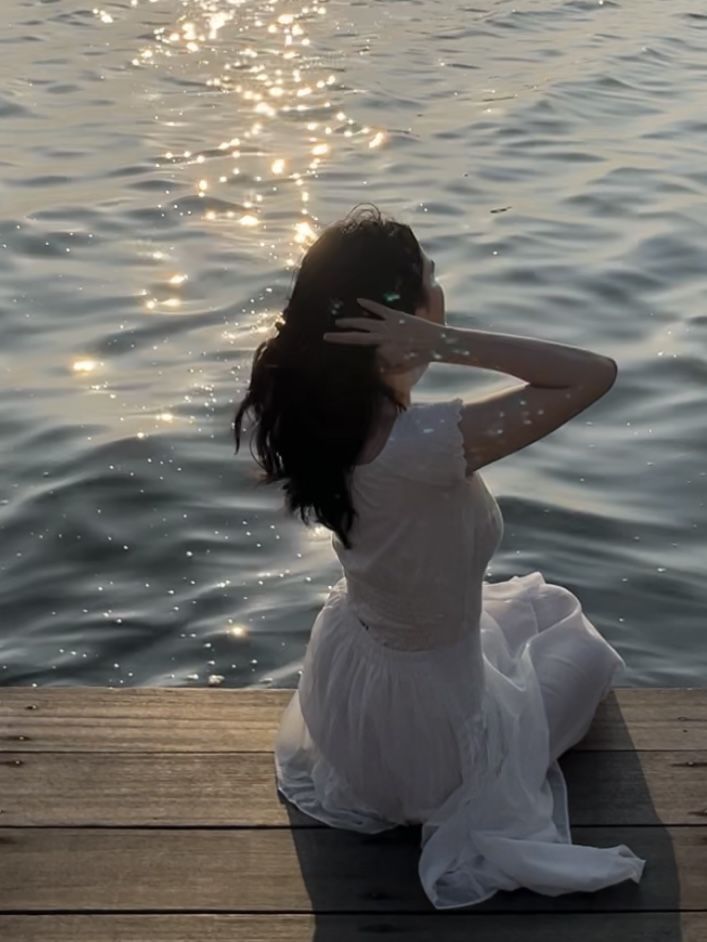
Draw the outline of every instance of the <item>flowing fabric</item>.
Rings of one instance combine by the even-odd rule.
[[[438,910],[480,903],[498,891],[524,887],[549,896],[580,890],[596,890],[630,879],[638,883],[646,863],[623,844],[603,849],[571,843],[565,779],[556,758],[586,734],[599,702],[609,691],[623,660],[586,617],[577,598],[566,588],[548,583],[537,570],[496,584],[484,581],[485,570],[503,535],[501,511],[478,471],[467,477],[459,421],[460,399],[412,406],[398,417],[384,449],[372,463],[355,468],[351,487],[358,515],[348,551],[334,536],[332,540],[344,571],[315,620],[297,689],[283,715],[275,749],[277,783],[282,794],[303,812],[331,826],[373,833],[403,824],[422,824],[419,876],[427,897]]]

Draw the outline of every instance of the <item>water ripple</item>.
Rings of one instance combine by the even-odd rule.
[[[629,661],[628,683],[703,684],[707,666],[704,631],[707,481],[704,399],[707,375],[703,224],[707,17],[685,3],[517,0],[481,6],[417,3],[369,5],[332,0],[280,9],[263,0],[191,0],[88,7],[79,0],[45,3],[8,0],[2,46],[8,79],[0,100],[5,145],[0,233],[0,310],[5,340],[0,415],[6,458],[0,471],[3,601],[0,684],[208,684],[212,675],[233,686],[295,684],[312,620],[339,572],[322,527],[306,530],[283,513],[279,492],[262,488],[246,449],[235,458],[229,420],[248,376],[251,353],[286,301],[296,263],[322,226],[367,199],[411,224],[437,262],[451,322],[589,346],[616,358],[621,372],[612,393],[552,436],[486,470],[507,522],[504,541],[488,573],[493,580],[533,569],[578,593],[589,615]],[[502,377],[435,365],[419,388],[420,397],[473,396]]]

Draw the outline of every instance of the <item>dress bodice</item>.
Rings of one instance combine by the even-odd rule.
[[[478,471],[468,477],[461,433],[458,426],[461,399],[450,402],[414,405],[398,417],[384,449],[373,462],[355,468],[350,483],[357,518],[349,536],[353,547],[347,550],[335,535],[332,542],[344,570],[349,601],[359,619],[387,646],[415,650],[451,644],[468,631],[477,630],[481,606],[481,587],[488,563],[503,537],[503,522],[500,508]]]

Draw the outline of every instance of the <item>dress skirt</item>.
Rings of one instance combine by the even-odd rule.
[[[480,626],[453,644],[417,652],[385,647],[353,614],[344,577],[335,585],[313,626],[299,685],[283,715],[275,750],[277,785],[282,794],[303,812],[331,826],[373,833],[403,824],[422,824],[419,875],[425,893],[436,908],[447,909],[478,904],[498,891],[523,887],[550,896],[576,891],[592,891],[630,879],[638,883],[646,863],[623,844],[599,848],[571,843],[566,782],[556,758],[586,734],[601,699],[609,692],[615,673],[625,665],[620,655],[596,630],[569,589],[546,583],[540,571],[501,582],[483,584]]]

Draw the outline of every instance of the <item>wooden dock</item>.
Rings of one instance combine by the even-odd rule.
[[[707,942],[707,689],[616,689],[601,706],[588,737],[561,760],[568,781],[574,841],[608,846],[624,842],[648,861],[641,885],[627,883],[601,891],[548,898],[524,890],[499,894],[479,906],[462,911],[435,913],[418,883],[419,828],[400,828],[374,837],[326,828],[290,809],[276,794],[271,751],[280,714],[293,692],[181,688],[0,688],[0,939],[7,942],[343,942],[384,938],[431,942]]]

